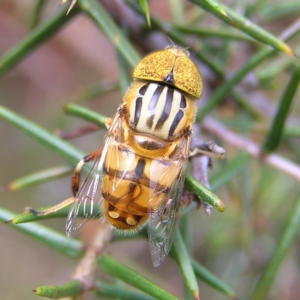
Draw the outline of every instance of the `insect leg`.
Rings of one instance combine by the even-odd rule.
[[[75,197],[79,189],[80,179],[80,172],[85,163],[87,163],[94,160],[98,157],[101,156],[102,150],[103,149],[99,149],[87,155],[80,160],[75,169],[73,174],[72,181],[72,192]]]
[[[25,208],[25,212],[29,212],[33,214],[33,215],[40,216],[44,216],[49,214],[58,211],[71,204],[74,202],[74,197],[71,197],[56,205],[48,209],[43,210],[39,211],[36,210],[30,207],[27,207]]]
[[[201,143],[191,151],[189,156],[192,160],[193,170],[193,175],[205,186],[210,189],[210,186],[208,178],[208,168],[212,166],[211,159],[213,157],[220,158],[224,158],[225,154],[225,150],[221,147],[217,145],[212,141],[205,143]],[[209,216],[213,207],[201,199],[196,199],[199,208],[199,200],[200,200],[202,205],[205,213]]]
[[[84,164],[91,161],[100,156],[101,156],[102,150],[102,149],[93,152],[83,158],[77,165],[74,171],[74,173],[72,179],[72,189],[74,196],[76,195],[79,189],[80,179],[80,172]],[[25,212],[29,212],[35,215],[40,216],[48,215],[49,214],[57,211],[65,207],[74,202],[75,197],[71,197],[60,203],[48,209],[44,210],[38,211],[30,207],[25,208]]]
[[[216,144],[212,141],[209,142],[200,144],[200,145],[193,149],[190,153],[189,157],[191,157],[201,155],[205,155],[211,157],[224,158],[225,154],[225,150],[221,147]]]
[[[189,205],[193,202],[195,202],[197,205],[197,209],[200,209],[202,203],[201,202],[200,198],[198,197],[192,192],[188,190],[184,190],[184,191],[180,199],[180,206],[185,207]]]

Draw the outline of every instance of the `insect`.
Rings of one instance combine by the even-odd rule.
[[[75,201],[69,212],[66,224],[66,231],[68,235],[74,235],[95,212],[102,213],[103,219],[119,230],[127,232],[136,232],[148,223],[149,241],[151,255],[154,266],[158,266],[167,255],[171,247],[177,213],[184,182],[186,165],[190,154],[190,148],[192,128],[196,112],[196,101],[202,94],[202,82],[201,75],[196,65],[191,61],[187,50],[174,46],[169,46],[164,50],[151,53],[141,60],[133,72],[133,80],[113,120],[107,120],[108,131],[100,148],[83,158],[76,167],[72,182]],[[86,162],[92,162],[92,166],[83,184],[79,187],[80,170]],[[85,219],[79,219],[78,212],[83,207]]]

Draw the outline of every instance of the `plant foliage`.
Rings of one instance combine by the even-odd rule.
[[[30,257],[35,248],[41,260],[33,266],[37,274],[29,283],[22,269],[24,263],[17,259],[9,269],[4,260],[2,270],[8,279],[0,287],[5,299],[32,299],[32,284],[36,284],[35,295],[52,299],[177,299],[297,299],[300,292],[299,242],[300,214],[299,184],[300,180],[300,109],[299,94],[300,66],[297,54],[299,50],[300,22],[296,15],[300,10],[300,2],[287,0],[283,7],[281,1],[232,1],[225,4],[214,0],[134,1],[87,0],[69,1],[3,1],[0,5],[0,27],[4,37],[9,37],[13,31],[22,32],[22,37],[13,40],[0,39],[0,82],[1,98],[0,113],[2,146],[0,183],[3,187],[0,216],[6,242],[1,257],[13,260],[14,251],[21,251]],[[85,134],[105,127],[105,115],[113,115],[131,79],[131,72],[143,55],[151,51],[163,48],[172,42],[189,49],[193,60],[200,66],[204,82],[204,96],[200,99],[194,135],[196,144],[201,130],[201,140],[214,140],[226,150],[226,158],[222,161],[213,160],[213,169],[209,173],[211,191],[198,182],[197,165],[202,161],[193,159],[185,181],[185,187],[215,208],[209,218],[193,203],[182,209],[169,260],[154,271],[149,259],[150,255],[144,239],[144,232],[134,236],[115,235],[112,239],[110,230],[104,226],[87,242],[66,237],[63,231],[63,224],[68,213],[68,206],[46,216],[34,215],[30,209],[20,214],[22,206],[48,207],[63,200],[69,188],[61,177],[69,177],[73,166],[87,153],[100,145],[100,138]],[[60,277],[62,270],[55,261],[71,258],[77,262],[67,262],[75,271]],[[37,276],[53,264],[57,270],[55,277],[49,277],[42,284]],[[16,237],[17,248],[13,246],[14,232],[11,227],[22,233]],[[45,247],[58,252],[56,256],[44,254]],[[48,77],[41,74],[41,61],[43,71],[52,70]],[[90,235],[88,231],[82,234],[84,241]],[[93,30],[97,33],[89,41],[89,35]],[[10,276],[14,287],[8,289]],[[113,254],[107,254],[107,247],[112,250]],[[68,141],[73,136],[79,140]],[[89,47],[84,48],[86,40]],[[97,46],[91,46],[98,40]]]

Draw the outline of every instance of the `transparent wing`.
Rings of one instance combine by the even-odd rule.
[[[103,199],[101,192],[101,188],[103,176],[103,165],[109,142],[109,138],[105,143],[103,150],[99,150],[100,156],[96,157],[87,176],[79,190],[75,198],[75,200],[68,214],[66,225],[66,232],[68,236],[72,236],[76,235],[81,228],[85,223],[96,215],[100,214],[101,206]],[[82,218],[78,217],[83,214]]]
[[[103,147],[98,150],[98,154],[94,159],[91,167],[75,198],[74,202],[68,214],[66,225],[66,234],[69,236],[73,236],[77,234],[84,224],[95,216],[100,215],[101,211],[101,205],[103,201],[102,190],[102,186],[104,174],[104,162],[108,153],[109,148],[110,150],[110,145],[114,143],[116,138],[116,131],[121,125],[121,118],[117,115],[114,120],[109,130],[104,139]],[[83,214],[83,218],[78,216],[82,216]]]
[[[190,138],[186,137],[179,146],[179,153],[176,158],[166,162],[154,161],[151,167],[153,170],[153,174],[158,173],[156,170],[159,168],[158,164],[162,163],[169,164],[169,165],[164,172],[153,176],[155,178],[155,182],[151,188],[154,190],[153,194],[150,200],[149,223],[148,222],[149,230],[149,245],[153,264],[155,267],[160,265],[168,254],[172,244],[176,222],[176,216],[178,211],[183,188],[184,185],[185,173],[190,144]],[[154,202],[162,196],[159,206]],[[162,186],[158,183],[164,182],[166,183]],[[169,187],[168,191],[165,187]],[[176,174],[175,179],[174,174]]]

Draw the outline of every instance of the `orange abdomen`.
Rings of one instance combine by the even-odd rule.
[[[146,223],[148,218],[149,210],[154,210],[160,205],[162,200],[169,191],[169,187],[174,181],[178,172],[170,160],[170,164],[166,158],[163,162],[159,159],[153,159],[142,156],[132,151],[127,145],[116,143],[109,148],[104,167],[104,174],[102,192],[104,200],[104,213],[107,220],[114,226],[120,229],[138,229]]]

